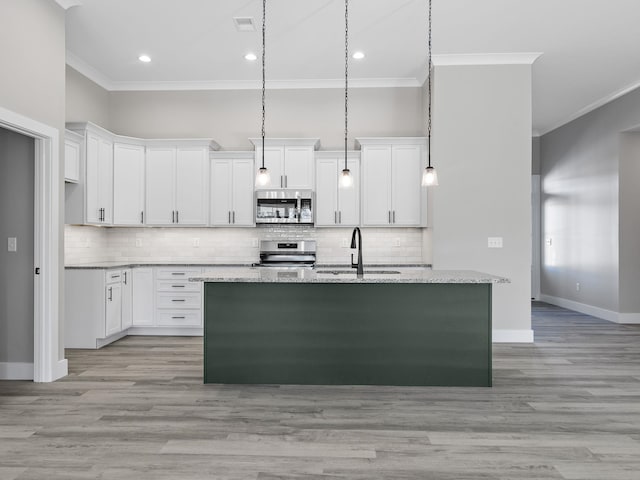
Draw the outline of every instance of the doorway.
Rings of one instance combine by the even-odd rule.
[[[34,255],[34,206],[35,164],[35,139],[0,127],[0,238],[2,242],[0,250],[0,378],[17,379],[33,379],[34,329],[34,302],[33,279]]]
[[[31,230],[31,269],[24,273],[30,281],[32,295],[32,362],[4,362],[4,368],[12,371],[12,377],[28,377],[36,382],[49,382],[67,375],[68,368],[59,334],[59,285],[61,278],[61,255],[59,250],[60,214],[60,188],[61,180],[59,160],[60,131],[52,127],[4,108],[0,107],[0,129],[7,130],[11,135],[17,134],[28,138],[27,143],[32,146],[32,156],[24,161],[33,164],[32,176],[33,194]],[[10,252],[9,238],[15,238],[11,233],[11,237],[0,238],[0,248],[10,253],[18,253],[24,244],[28,249],[29,242],[23,243],[16,234],[16,252]],[[26,359],[30,358],[25,355],[14,358]],[[2,375],[0,379],[8,379],[8,375]],[[26,330],[22,327],[23,337]],[[22,289],[30,290],[25,285]],[[8,373],[0,371],[0,375]]]

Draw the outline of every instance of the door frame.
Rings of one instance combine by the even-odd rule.
[[[60,214],[60,130],[4,108],[0,107],[0,127],[33,138],[35,146],[34,241],[34,268],[39,270],[39,274],[34,270],[34,353],[33,376],[34,382],[50,382],[67,375],[68,367],[60,341],[59,306],[60,255],[59,248]]]

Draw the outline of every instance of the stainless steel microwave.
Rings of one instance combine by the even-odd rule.
[[[256,224],[314,224],[313,203],[313,191],[309,190],[293,190],[280,189],[276,190],[262,190],[256,191]]]

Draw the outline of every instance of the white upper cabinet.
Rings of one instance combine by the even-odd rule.
[[[214,226],[251,226],[255,225],[254,210],[254,160],[253,155],[246,152],[216,152],[211,155],[211,203],[210,207],[211,217],[210,223]]]
[[[86,128],[85,133],[85,169],[86,173],[84,186],[85,190],[85,214],[84,223],[112,225],[113,215],[113,142],[109,133],[98,128],[94,129]]]
[[[360,224],[360,180],[359,157],[358,152],[348,152],[348,167],[355,183],[349,188],[340,188],[339,181],[344,165],[344,153],[334,152],[317,152],[316,157],[316,199],[315,204],[316,226],[356,226]]]
[[[150,225],[201,226],[206,225],[208,220],[209,164],[209,146],[202,145],[196,146],[147,146],[146,179],[146,216],[145,223]]]
[[[262,187],[256,187],[256,189],[267,189],[284,188],[301,190],[306,189],[313,190],[314,182],[314,151],[318,149],[320,145],[319,139],[292,139],[282,138],[278,139],[265,139],[264,155],[265,165],[269,172],[272,184]],[[262,139],[251,139],[255,147],[255,174],[262,165]]]
[[[418,137],[403,137],[399,138],[362,138],[357,140],[361,146],[362,176],[362,210],[363,214],[362,225],[367,226],[425,226],[426,194],[421,185],[421,177],[425,159],[426,138]]]
[[[78,183],[81,179],[81,166],[83,151],[84,137],[77,133],[66,129],[65,134],[64,166],[65,182]]]
[[[144,212],[145,160],[145,148],[141,145],[114,143],[114,169],[113,192],[113,225],[139,225],[144,223]]]

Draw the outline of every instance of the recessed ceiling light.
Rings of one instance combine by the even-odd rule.
[[[151,62],[151,58],[147,55],[140,55],[139,57],[139,61],[146,63],[147,63]]]
[[[257,58],[256,54],[252,53],[247,53],[244,57],[245,59],[249,61],[253,61],[257,60]]]
[[[364,58],[365,56],[365,54],[364,53],[360,51],[357,51],[353,53],[353,58],[359,60]]]

